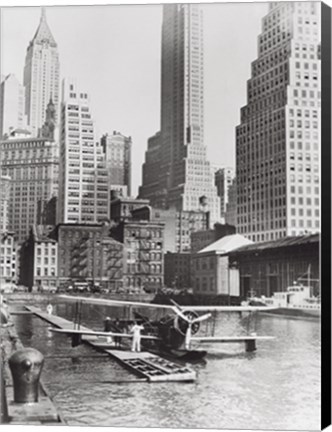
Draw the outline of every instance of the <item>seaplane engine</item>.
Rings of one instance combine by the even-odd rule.
[[[184,337],[188,328],[188,322],[183,319],[179,316],[176,316],[174,320],[174,328]],[[199,315],[196,312],[188,310],[183,312],[184,315],[190,320],[196,319]],[[200,323],[199,322],[195,322],[190,326],[192,326],[191,330],[191,334],[193,335],[197,333],[200,327]]]
[[[161,319],[158,323],[159,335],[163,341],[163,345],[174,349],[179,348],[183,344],[189,323],[179,316],[173,317],[175,316],[167,315]],[[197,318],[199,316],[196,312],[188,310],[183,312],[184,315],[189,318],[189,320]],[[200,322],[196,322],[192,324],[191,334],[193,335],[197,333],[200,327]]]

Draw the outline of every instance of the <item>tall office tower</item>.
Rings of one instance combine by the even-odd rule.
[[[26,128],[25,103],[24,87],[19,82],[14,74],[10,74],[1,81],[0,88],[0,139],[2,139],[9,135],[11,131],[19,128],[23,129]]]
[[[1,174],[0,175],[0,234],[3,233],[7,232],[9,229],[9,207],[10,195],[11,183],[11,179],[9,176],[5,176]]]
[[[159,189],[160,158],[161,138],[161,134],[162,133],[158,132],[148,139],[148,147],[145,153],[145,161],[142,167],[142,186],[139,187],[139,197],[149,197],[153,203],[154,206],[165,207],[166,202],[160,199],[158,203]]]
[[[215,183],[218,193],[219,198],[220,196],[221,214],[221,219],[225,219],[226,210],[229,199],[229,189],[233,181],[234,177],[234,170],[231,168],[221,168],[216,170],[214,175]]]
[[[109,207],[110,200],[108,175],[101,146],[96,142],[93,119],[90,110],[90,102],[88,94],[78,88],[75,81],[71,79],[63,79],[60,128],[60,151],[59,184],[58,223],[90,223],[102,222],[109,218]]]
[[[237,179],[238,231],[254,241],[272,240],[283,237],[316,232],[320,231],[320,114],[321,85],[320,62],[320,4],[316,2],[271,2],[268,13],[263,19],[263,29],[258,41],[258,58],[252,64],[252,75],[248,82],[247,94],[248,102],[241,110],[241,123],[236,129],[236,175]]]
[[[22,243],[28,235],[30,226],[37,223],[39,215],[52,197],[57,195],[58,189],[58,169],[59,165],[58,158],[59,149],[57,143],[43,138],[31,138],[30,134],[26,131],[19,130],[11,135],[8,139],[0,142],[1,160],[1,168],[2,174],[11,177],[11,184],[9,206],[9,229],[14,232],[18,243]]]
[[[112,135],[105,134],[101,139],[101,143],[106,160],[106,164],[109,174],[110,185],[111,189],[116,189],[117,186],[127,186],[127,195],[130,196],[131,192],[131,150],[132,142],[131,137],[127,137],[118,132],[114,131]]]
[[[139,192],[141,198],[150,198],[152,205],[164,207],[174,206],[179,210],[199,210],[199,197],[205,196],[207,199],[212,222],[219,221],[220,217],[220,202],[214,182],[212,171],[209,163],[206,158],[206,148],[204,144],[203,84],[203,29],[202,14],[197,4],[166,4],[163,8],[161,75],[161,128],[160,137],[156,136],[149,140],[149,145],[143,170],[143,183]],[[158,160],[158,171],[154,161]]]
[[[228,193],[228,201],[226,205],[225,219],[225,223],[232,226],[237,227],[237,185],[236,176],[232,181],[231,185],[229,186]]]
[[[57,45],[47,23],[46,18],[45,9],[42,7],[41,19],[37,30],[27,49],[24,71],[25,101],[25,112],[27,115],[28,124],[33,136],[38,136],[46,117],[46,111],[47,105],[52,97],[56,110],[56,120],[58,119],[59,101],[59,59]]]

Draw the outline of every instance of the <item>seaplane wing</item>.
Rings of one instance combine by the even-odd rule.
[[[265,336],[249,335],[245,335],[243,336],[219,336],[221,337],[215,336],[207,337],[201,336],[203,337],[197,337],[195,336],[190,339],[191,341],[203,343],[207,343],[228,342],[237,342],[253,340],[271,340],[276,338],[273,336]]]
[[[137,307],[137,308],[141,307],[159,309],[166,309],[174,311],[175,307],[171,305],[164,305],[148,303],[140,302],[127,301],[117,300],[113,300],[98,298],[79,296],[61,295],[58,297],[68,301],[77,302],[81,301],[85,303],[91,304],[95,304],[109,306],[113,306],[126,307],[124,306],[133,307]]]
[[[179,305],[172,300],[173,305],[169,305],[129,301],[113,300],[98,298],[80,296],[60,295],[59,297],[63,299],[68,301],[77,302],[81,301],[85,303],[92,304],[97,304],[99,305],[124,307],[126,306],[130,307],[158,309],[162,309],[169,310],[175,312],[180,309],[183,311],[210,312],[235,312],[258,311],[265,311],[269,310],[276,309],[275,307],[261,306],[202,306],[194,306],[196,305],[185,306]]]
[[[99,331],[72,329],[62,329],[50,327],[49,326],[48,330],[55,333],[59,333],[69,335],[77,334],[82,335],[89,336],[116,337],[132,338],[133,334],[127,333],[105,332]],[[141,334],[140,338],[144,339],[151,340],[159,340],[161,339],[155,336]]]
[[[189,311],[204,312],[236,312],[257,311],[265,311],[269,310],[276,309],[276,307],[260,306],[194,306],[183,306],[181,305],[180,307],[182,311],[191,310]]]

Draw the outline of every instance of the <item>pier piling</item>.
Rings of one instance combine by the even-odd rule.
[[[254,339],[250,340],[246,340],[245,343],[245,348],[246,352],[252,352],[256,350],[256,340]]]

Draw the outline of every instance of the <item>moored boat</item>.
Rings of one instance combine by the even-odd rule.
[[[272,297],[267,297],[263,296],[259,298],[257,297],[251,296],[246,303],[248,305],[256,305],[259,304],[276,308],[265,312],[267,313],[277,315],[282,315],[298,317],[306,317],[319,318],[321,314],[321,305],[320,298],[312,295],[313,287],[294,283],[294,285],[287,287],[286,291],[279,292],[275,292]]]

